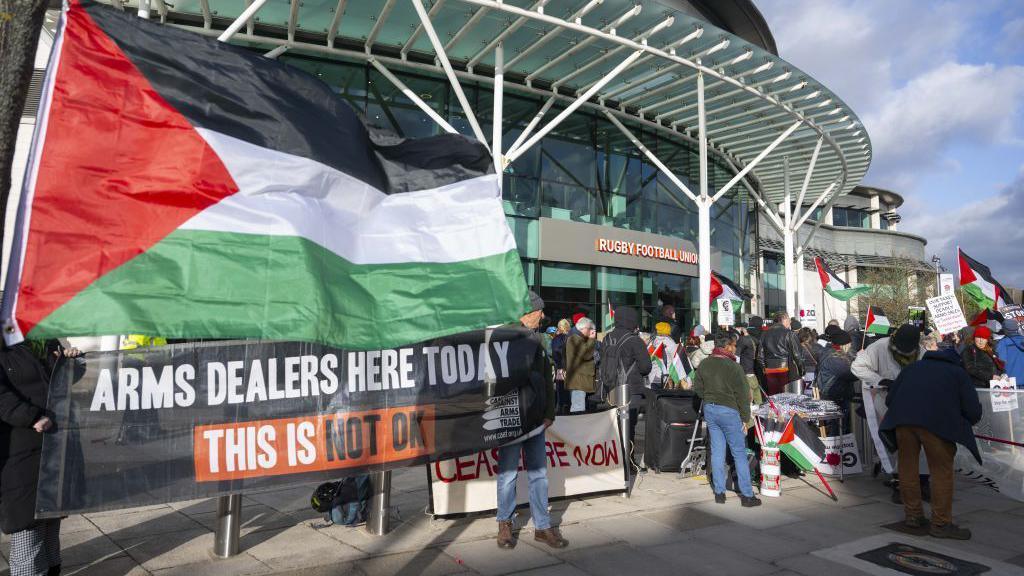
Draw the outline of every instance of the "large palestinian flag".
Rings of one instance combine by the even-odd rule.
[[[998,310],[1004,306],[1014,303],[1007,292],[991,274],[990,269],[986,266],[968,256],[958,247],[958,262],[960,283],[961,289],[969,295],[981,308],[986,309]]]
[[[717,312],[717,302],[721,299],[728,299],[734,302],[733,306],[734,310],[740,310],[744,301],[751,299],[752,295],[746,290],[726,277],[712,271],[711,279],[710,294],[710,301],[712,305],[712,310]]]
[[[244,337],[312,341],[353,348],[387,348],[516,319],[529,306],[520,261],[504,216],[489,153],[483,145],[455,134],[410,141],[368,130],[348,104],[317,79],[297,69],[249,51],[90,2],[75,2],[65,12],[55,41],[21,205],[4,304],[4,336],[10,344],[25,338],[136,333],[182,338]]]
[[[830,295],[835,298],[842,301],[847,301],[859,295],[870,291],[872,287],[865,285],[861,285],[856,287],[852,287],[846,282],[838,277],[826,262],[821,257],[816,257],[815,262],[822,285],[823,289]]]

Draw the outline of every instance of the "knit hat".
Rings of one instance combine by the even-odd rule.
[[[706,329],[702,325],[698,324],[693,329],[691,332],[691,336],[698,337],[706,335],[707,333]]]
[[[543,310],[545,304],[542,298],[534,291],[530,290],[529,293],[530,308],[529,308],[528,312],[534,312],[539,310]]]
[[[824,339],[831,341],[832,335],[839,331],[846,332],[837,325],[833,325],[829,324],[825,329],[823,333]]]
[[[1017,334],[1019,327],[1017,320],[1013,318],[1007,318],[1002,324],[1004,335],[1010,335]]]
[[[802,324],[799,320],[793,319],[791,321],[791,330],[796,331],[802,328]]]
[[[830,343],[841,346],[852,342],[852,339],[849,333],[841,329],[836,326],[835,329],[830,331],[826,330],[827,334],[826,337]]]
[[[976,338],[983,338],[989,340],[993,337],[990,329],[986,326],[982,325],[983,326],[979,326],[975,329],[974,336]]]
[[[920,331],[915,325],[909,324],[905,324],[900,326],[890,338],[890,340],[895,350],[905,355],[916,353],[920,345]]]
[[[759,316],[751,316],[748,321],[749,327],[752,329],[759,329],[763,328],[764,324],[764,319]]]
[[[575,326],[581,318],[587,317],[585,313],[579,312],[581,313],[577,313],[572,316],[572,325]]]
[[[655,326],[656,333],[660,336],[667,336],[671,334],[671,325],[667,322],[658,322]]]

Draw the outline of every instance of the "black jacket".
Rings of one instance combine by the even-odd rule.
[[[964,367],[974,383],[975,387],[988,389],[990,386],[990,382],[998,372],[995,362],[990,355],[972,343],[963,351],[961,356]]]
[[[551,340],[551,358],[555,368],[558,369],[565,369],[565,357],[566,347],[568,340],[568,334],[558,334]]]
[[[758,358],[764,369],[789,368],[788,380],[791,382],[800,379],[804,373],[804,368],[801,361],[800,346],[797,334],[780,323],[761,333],[759,352]]]
[[[617,385],[620,371],[626,374],[626,382],[629,386],[631,394],[645,394],[647,375],[651,372],[652,364],[645,344],[637,333],[638,317],[635,309],[628,307],[620,307],[615,309],[615,328],[604,336],[600,350],[600,363],[599,367],[600,385],[599,392],[603,398]]]
[[[746,375],[755,374],[755,366],[756,344],[753,338],[748,335],[740,335],[737,342],[736,355],[738,356],[740,365]]]
[[[823,398],[845,404],[854,398],[854,384],[858,379],[851,371],[851,358],[839,351],[832,348],[826,348],[818,358],[818,364],[815,376],[816,384],[821,392]]]
[[[960,358],[954,350],[927,351],[922,359],[904,368],[889,389],[886,401],[888,409],[879,429],[889,436],[888,441],[894,445],[894,429],[900,426],[921,426],[944,440],[956,443],[968,448],[980,464],[981,460],[972,428],[982,417],[982,407],[971,379],[961,364]]]
[[[48,390],[48,377],[42,364],[25,344],[19,344],[12,347],[4,347],[0,352],[0,446],[0,529],[7,534],[31,528],[35,521],[36,490],[43,436],[31,427],[39,418],[45,415]]]

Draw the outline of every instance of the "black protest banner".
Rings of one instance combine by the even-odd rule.
[[[315,481],[457,457],[492,448],[524,434],[541,424],[546,400],[543,351],[525,329],[501,328],[471,332],[399,349],[357,352],[295,342],[213,342],[91,354],[56,370],[48,402],[57,426],[44,439],[37,505],[38,518],[82,512],[170,502]]]

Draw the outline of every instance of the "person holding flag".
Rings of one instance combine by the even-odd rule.
[[[671,337],[672,327],[668,322],[658,322],[655,327],[656,335],[650,340],[648,351],[651,356],[652,368],[649,378],[650,388],[686,388],[689,382],[689,375],[692,370],[689,366],[689,360],[682,351],[682,347]]]

